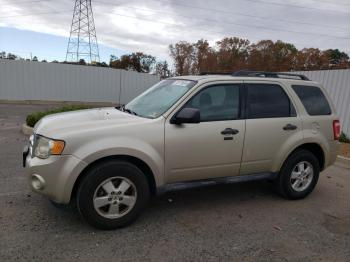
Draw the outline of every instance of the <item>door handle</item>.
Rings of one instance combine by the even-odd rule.
[[[226,130],[221,131],[221,134],[224,135],[234,135],[240,132],[236,129],[228,128],[224,129]]]
[[[293,130],[297,129],[297,126],[289,123],[283,127],[283,130],[289,131],[287,130]]]

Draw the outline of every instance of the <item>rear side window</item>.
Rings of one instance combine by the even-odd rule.
[[[247,118],[253,119],[256,118],[265,118],[288,117],[296,115],[294,107],[289,98],[282,88],[278,85],[274,84],[247,84],[247,93],[246,110]]]
[[[331,109],[327,100],[322,92],[319,87],[315,86],[314,86],[292,85],[293,90],[295,91],[304,106],[306,110],[309,115],[327,115],[331,114]]]

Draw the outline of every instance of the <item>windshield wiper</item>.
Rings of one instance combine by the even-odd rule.
[[[135,112],[129,109],[125,108],[124,107],[124,112],[127,112],[134,115],[138,116],[139,115]]]
[[[126,113],[132,114],[137,116],[139,115],[135,112],[127,108],[123,105],[121,108],[122,108],[123,112],[128,112]]]
[[[128,112],[126,113],[132,114],[138,116],[139,116],[136,112],[129,109],[124,106],[126,105],[121,105],[123,106],[117,107],[115,108],[123,112]]]

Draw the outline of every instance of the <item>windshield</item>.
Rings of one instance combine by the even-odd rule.
[[[150,118],[157,118],[165,112],[177,101],[190,89],[196,84],[196,81],[170,79],[172,80],[164,80],[160,82],[153,86],[143,93],[134,99],[129,103],[125,106],[125,110],[133,113],[140,116]]]

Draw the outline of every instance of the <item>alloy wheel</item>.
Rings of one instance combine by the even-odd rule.
[[[301,192],[308,188],[312,182],[314,176],[314,172],[312,164],[307,161],[302,161],[295,165],[295,166],[290,177],[290,182],[293,189],[294,190],[298,192]]]
[[[128,179],[124,177],[116,176],[108,179],[104,181],[96,188],[93,199],[93,204],[95,209],[98,214],[106,218],[112,219],[119,218],[125,215],[130,212],[135,205],[137,197],[137,192],[136,187],[133,182]]]

